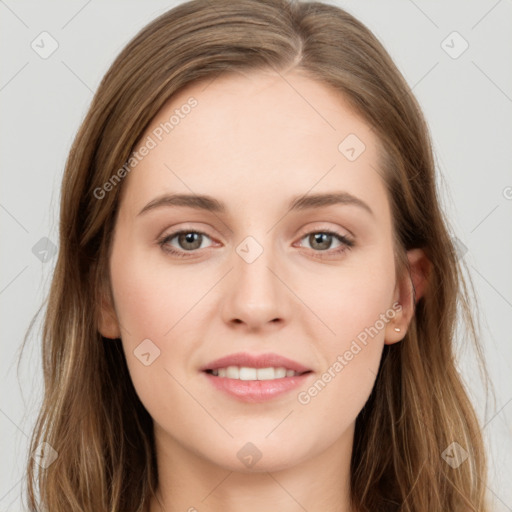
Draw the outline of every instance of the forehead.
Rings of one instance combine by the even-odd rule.
[[[343,95],[328,85],[314,80],[295,70],[281,75],[271,72],[237,72],[193,83],[174,95],[157,114],[141,139],[142,144],[150,139],[152,148],[128,176],[126,200],[141,207],[155,196],[166,192],[207,193],[228,203],[233,202],[247,206],[268,203],[311,191],[318,192],[344,190],[365,197],[366,201],[375,202],[382,201],[383,184],[378,171],[379,142],[370,128],[350,107]]]

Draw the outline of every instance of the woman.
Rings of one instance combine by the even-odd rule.
[[[300,510],[317,511],[485,511],[485,458],[477,420],[454,365],[453,341],[458,301],[476,343],[459,262],[436,194],[435,171],[428,132],[418,104],[387,52],[365,26],[341,9],[316,2],[193,0],[168,11],[143,29],[120,54],[104,78],[72,147],[62,186],[59,255],[47,309],[43,341],[45,396],[30,450],[43,451],[44,464],[28,461],[28,494],[31,511],[42,504],[50,511]]]

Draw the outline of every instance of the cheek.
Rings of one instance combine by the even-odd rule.
[[[308,304],[314,312],[318,313],[322,323],[317,323],[323,336],[316,336],[316,349],[321,355],[324,366],[315,380],[314,385],[305,390],[298,398],[298,402],[307,409],[314,410],[319,425],[325,421],[336,420],[342,429],[347,426],[346,422],[353,421],[364,405],[372,390],[378,370],[384,344],[386,326],[394,317],[397,311],[391,306],[395,285],[393,253],[389,250],[371,256],[371,260],[360,261],[337,271],[333,274],[315,279],[315,286],[304,284],[301,294],[307,294]]]
[[[122,342],[129,371],[135,388],[141,400],[148,408],[165,406],[169,403],[169,390],[173,390],[173,400],[181,396],[180,386],[171,376],[182,382],[193,362],[192,356],[197,347],[196,337],[202,326],[201,321],[206,303],[205,294],[219,278],[218,271],[208,266],[171,264],[159,250],[129,249],[137,246],[125,233],[113,247],[110,265],[110,273],[117,316],[121,324]],[[191,398],[183,395],[183,403]]]
[[[173,268],[165,262],[165,258],[151,258],[143,251],[123,256],[123,247],[119,246],[113,250],[111,262],[111,275],[117,314],[120,321],[126,337],[134,341],[146,338],[161,339],[187,312],[194,304],[198,303],[205,291],[205,276],[194,270],[184,272],[182,266],[177,266]]]
[[[349,300],[340,300],[336,309],[328,320],[336,333],[336,336],[327,335],[318,341],[318,348],[323,356],[324,365],[309,386],[301,390],[297,395],[298,406],[308,425],[308,430],[312,432],[322,432],[322,436],[317,440],[318,446],[327,446],[352,425],[371,394],[377,374],[384,345],[384,332],[385,322],[381,319],[386,313],[383,290],[369,285],[364,294],[361,290]]]
[[[330,268],[328,272],[318,273],[313,277],[307,272],[302,272],[296,282],[294,289],[299,297],[304,297],[304,301],[317,318],[316,324],[318,328],[316,336],[312,333],[312,339],[318,338],[318,332],[322,333],[321,339],[326,342],[327,352],[331,355],[349,345],[351,340],[359,336],[364,337],[365,330],[377,326],[378,334],[372,329],[373,337],[383,341],[384,332],[382,318],[390,313],[394,315],[393,311],[389,312],[395,287],[395,276],[393,255],[391,248],[377,252],[358,255],[346,259],[348,264]]]

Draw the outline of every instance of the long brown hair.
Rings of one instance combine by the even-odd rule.
[[[436,189],[435,166],[428,130],[417,101],[383,46],[365,26],[342,9],[322,3],[285,0],[192,0],[164,13],[140,31],[115,60],[102,81],[71,148],[62,184],[59,252],[48,300],[42,338],[44,397],[31,442],[31,453],[45,441],[59,456],[46,468],[37,466],[33,458],[28,458],[27,494],[31,511],[43,506],[52,512],[143,512],[158,485],[152,420],[134,391],[120,343],[106,342],[97,330],[101,291],[111,294],[108,270],[110,242],[123,185],[122,181],[99,200],[96,192],[124,165],[154,116],[171,96],[189,83],[237,70],[300,70],[311,78],[336,88],[376,133],[384,149],[380,171],[386,183],[393,215],[397,268],[407,270],[405,251],[422,247],[432,263],[425,294],[415,302],[415,315],[402,342],[385,346],[373,393],[357,418],[351,466],[351,496],[355,511],[445,512],[485,511],[485,457],[478,422],[455,365],[455,329],[459,312],[465,320],[468,340],[474,341],[478,358],[482,358],[469,303],[468,288]],[[468,459],[454,469],[441,454],[455,441],[469,454]]]

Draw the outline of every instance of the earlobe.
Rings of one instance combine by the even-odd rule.
[[[395,291],[395,300],[400,303],[401,307],[400,311],[386,327],[385,338],[385,344],[392,344],[402,340],[405,335],[410,322],[414,315],[417,302],[424,296],[426,292],[431,264],[422,249],[412,249],[407,252],[407,256],[409,269],[404,272],[398,279]]]
[[[394,318],[386,325],[385,332],[385,344],[390,345],[396,343],[400,341],[404,338],[406,331],[405,324],[407,323],[404,316],[404,310],[402,305],[400,303],[400,309],[398,313],[396,313]],[[396,301],[395,304],[399,304]]]

